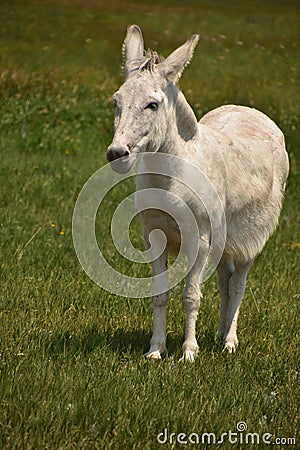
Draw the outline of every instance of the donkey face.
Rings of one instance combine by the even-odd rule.
[[[136,154],[145,151],[156,151],[159,147],[160,142],[165,133],[167,105],[168,99],[159,82],[158,77],[148,73],[146,73],[140,76],[136,75],[131,76],[114,95],[114,100],[116,104],[114,126],[115,132],[113,141],[107,152],[107,158],[111,163],[113,170],[123,173],[128,171],[135,161]]]
[[[174,84],[179,78],[184,68],[192,57],[193,51],[198,41],[198,36],[194,35],[190,40],[176,50],[166,59],[162,61],[155,52],[144,52],[144,45],[141,30],[135,25],[128,28],[123,47],[125,63],[125,82],[114,95],[116,105],[114,126],[115,132],[113,140],[107,151],[107,158],[114,171],[122,173],[128,172],[134,163],[138,153],[148,151],[157,151],[163,143],[172,119],[170,115],[174,114]]]

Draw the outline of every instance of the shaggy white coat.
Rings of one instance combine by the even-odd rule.
[[[218,194],[225,212],[227,229],[226,241],[223,255],[218,266],[218,282],[221,299],[218,338],[224,340],[224,348],[230,352],[235,351],[238,341],[236,332],[239,308],[244,294],[247,273],[255,257],[262,249],[278,222],[289,167],[283,134],[273,121],[261,112],[248,107],[229,105],[220,107],[206,114],[198,123],[190,106],[176,84],[185,66],[189,63],[199,38],[196,34],[163,61],[153,52],[145,52],[140,28],[134,25],[128,28],[123,48],[125,60],[125,82],[114,96],[116,104],[115,125],[115,135],[107,154],[114,170],[127,172],[135,161],[135,155],[140,152],[159,152],[179,156],[200,168],[211,182]],[[200,232],[199,254],[187,278],[182,298],[186,314],[186,329],[183,347],[183,358],[193,361],[198,349],[195,333],[195,328],[201,293],[199,280],[210,242],[210,226],[203,204],[194,205],[192,198],[181,185],[167,178],[145,174],[138,177],[137,190],[148,188],[161,188],[181,196],[191,207],[196,217]],[[180,244],[180,236],[174,220],[160,210],[148,210],[139,214],[143,226],[145,242],[149,246],[149,232],[158,228],[163,230],[168,240],[167,249],[152,264],[152,275],[162,274],[166,268],[168,252],[177,251]],[[165,316],[168,297],[167,282],[165,278],[165,292],[153,296],[154,323],[150,349],[146,356],[150,358],[160,358],[162,353],[166,351]],[[145,159],[142,170],[151,170],[151,162]],[[185,249],[188,256],[195,244],[191,235],[190,248]]]

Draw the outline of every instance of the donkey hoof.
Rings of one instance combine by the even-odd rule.
[[[228,354],[231,354],[236,352],[236,344],[232,342],[226,342],[223,349],[223,352],[228,352]]]
[[[147,359],[155,361],[156,360],[161,360],[161,354],[159,350],[153,350],[155,351],[149,350],[149,352],[148,352],[144,355]]]
[[[192,350],[187,350],[185,351],[184,351],[183,355],[180,359],[179,361],[181,362],[185,362],[186,361],[191,362],[191,363],[195,361],[195,357],[197,352],[191,351]]]

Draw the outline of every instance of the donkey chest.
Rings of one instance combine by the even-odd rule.
[[[157,229],[161,230],[166,235],[168,250],[172,253],[177,253],[182,243],[182,236],[195,236],[198,231],[198,224],[187,200],[184,196],[180,196],[178,192],[161,190],[156,188],[150,188],[150,194],[147,190],[137,190],[135,201],[136,210],[143,226],[146,239],[151,231]]]
[[[170,250],[175,252],[179,249],[181,241],[181,234],[179,226],[175,218],[166,212],[160,210],[154,209],[147,209],[139,213],[139,218],[143,224],[144,232],[146,236],[153,230],[157,229],[161,230],[165,234],[167,241],[167,245]],[[182,227],[182,223],[180,226]]]

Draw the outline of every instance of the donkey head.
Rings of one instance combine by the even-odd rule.
[[[149,51],[145,52],[142,33],[138,26],[133,25],[128,28],[126,37],[123,45],[125,82],[113,96],[116,105],[114,125],[115,132],[113,140],[107,151],[107,158],[114,171],[122,173],[128,172],[134,163],[138,153],[148,151],[157,151],[161,146],[174,117],[174,92],[179,92],[175,86],[185,67],[191,59],[198,40],[198,35],[194,35],[185,43],[164,60],[154,52]]]

